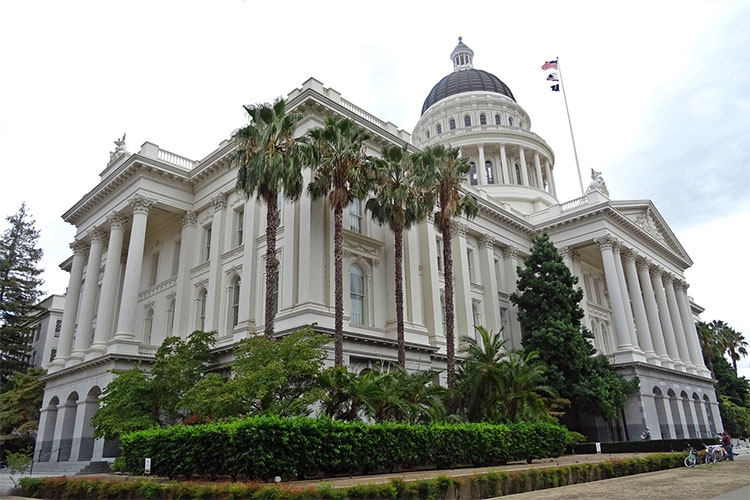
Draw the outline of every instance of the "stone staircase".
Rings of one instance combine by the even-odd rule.
[[[109,462],[105,461],[95,461],[93,462],[84,461],[80,462],[35,462],[33,468],[33,473],[30,477],[42,477],[65,476],[93,474],[101,474],[110,473]],[[6,468],[0,470],[0,495],[8,495],[15,486],[10,477],[9,470]],[[31,475],[27,472],[21,477],[28,477]],[[16,476],[17,481],[21,476]]]

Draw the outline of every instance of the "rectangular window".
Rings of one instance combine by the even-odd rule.
[[[39,341],[41,332],[41,325],[40,325],[36,327],[36,330],[35,341]]]
[[[362,209],[361,200],[357,199],[353,199],[350,204],[349,211],[350,216],[350,220],[349,229],[354,232],[361,233],[362,225]]]
[[[437,266],[439,274],[444,272],[443,263],[443,250],[442,239],[436,237],[437,261]]]
[[[212,230],[210,226],[204,228],[203,245],[203,251],[202,258],[203,262],[207,262],[210,258],[211,244]]]
[[[599,280],[595,278],[592,279],[593,284],[594,294],[594,300],[596,304],[601,305],[603,304],[600,287],[599,284]]]
[[[477,301],[472,301],[472,306],[473,324],[475,327],[482,326],[481,309],[481,303]]]
[[[235,212],[235,247],[243,245],[244,217],[244,207]]]
[[[157,283],[158,273],[159,258],[159,254],[160,253],[156,252],[152,255],[151,268],[150,281],[150,285],[153,286]]]
[[[501,259],[495,258],[494,261],[494,271],[496,279],[496,282],[498,290],[503,288],[502,275],[502,264],[500,260]]]
[[[181,244],[181,240],[177,240],[174,244],[173,252],[172,267],[172,276],[176,276],[179,272],[180,256]]]
[[[274,290],[273,301],[273,308],[274,314],[278,313],[279,293],[279,289],[280,285],[279,280],[280,275],[279,268],[278,264],[275,271],[275,279],[276,285]]]
[[[281,226],[282,215],[283,201],[283,197],[281,192],[280,191],[277,195],[276,218],[276,223],[277,227]]]
[[[469,248],[467,251],[467,258],[468,264],[469,278],[471,283],[475,283],[476,279],[474,265],[474,254],[473,250]]]
[[[445,307],[446,304],[444,292],[441,292],[440,298],[441,304],[441,320],[443,328],[444,333],[446,329]]]

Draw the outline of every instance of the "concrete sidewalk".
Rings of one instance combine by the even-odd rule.
[[[653,500],[666,499],[745,500],[750,499],[750,457],[745,455],[732,462],[720,462],[716,464],[703,464],[691,469],[685,467],[587,483],[500,497],[493,499],[534,500],[563,500],[567,499],[614,500]]]

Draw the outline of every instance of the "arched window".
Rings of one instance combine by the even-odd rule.
[[[364,275],[360,267],[356,265],[352,265],[350,268],[350,297],[351,323],[356,324],[364,324],[365,314],[365,296]]]
[[[143,344],[147,345],[151,345],[151,341],[153,325],[153,321],[154,311],[150,306],[146,311],[144,322],[144,327]]]
[[[205,331],[205,323],[207,303],[207,293],[206,289],[201,289],[198,296],[198,319],[197,326],[198,330]]]
[[[471,125],[471,119],[469,115],[465,115],[464,118],[464,123],[466,127],[470,127]]]
[[[495,124],[497,125],[501,125],[501,118],[499,114],[496,114],[495,117]]]
[[[428,129],[426,132],[426,138],[429,139],[430,137],[430,132]]]
[[[362,205],[361,200],[357,199],[353,199],[350,203],[349,211],[350,215],[350,220],[349,229],[354,232],[358,233],[362,233]]]
[[[454,130],[456,128],[456,124],[455,119],[451,118],[449,122],[449,126],[450,130]]]
[[[509,126],[513,127],[513,119],[514,118],[510,117],[508,119]]]
[[[438,124],[436,127],[437,134],[442,134],[442,128],[441,124]]]
[[[495,183],[494,176],[493,166],[491,161],[487,160],[486,162],[485,160],[485,166],[487,182],[489,184],[493,184]]]
[[[232,286],[231,307],[231,323],[232,329],[238,325],[239,314],[240,294],[241,279],[238,277],[236,277]]]
[[[476,165],[474,162],[470,162],[470,169],[469,176],[470,184],[473,185],[477,185],[478,183],[478,178]]]
[[[486,120],[486,116],[485,114],[481,114],[480,117],[480,125],[485,125],[487,124]]]
[[[522,185],[522,179],[520,167],[516,162],[515,167],[516,177],[517,183],[518,185]]]

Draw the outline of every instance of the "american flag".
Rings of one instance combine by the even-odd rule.
[[[553,60],[551,61],[547,61],[542,65],[541,69],[547,71],[545,70],[554,69],[558,69],[558,62],[557,60]]]

